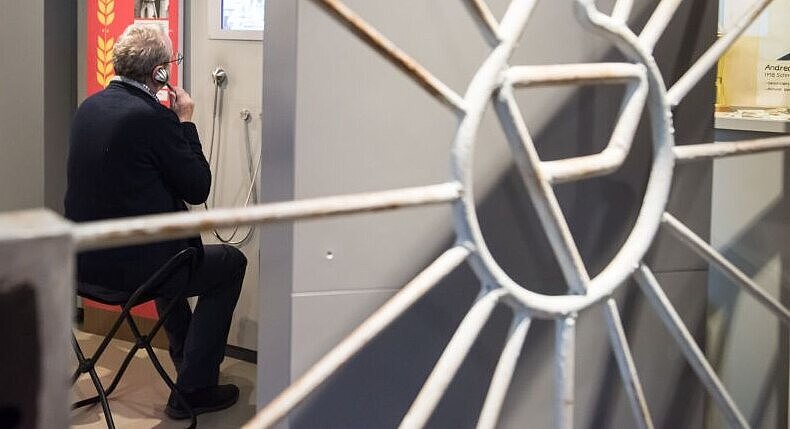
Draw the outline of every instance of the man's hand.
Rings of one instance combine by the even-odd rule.
[[[194,109],[194,103],[189,94],[180,87],[172,87],[172,89],[169,93],[171,109],[177,114],[181,122],[189,122],[191,121]]]

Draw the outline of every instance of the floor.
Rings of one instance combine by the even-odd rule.
[[[117,389],[110,397],[110,406],[116,427],[121,428],[155,428],[160,429],[188,427],[188,421],[174,421],[165,416],[163,410],[169,394],[168,388],[159,377],[143,351],[138,351]],[[256,365],[231,358],[226,358],[222,365],[220,383],[234,383],[241,389],[239,402],[227,410],[205,414],[198,416],[198,428],[238,428],[252,418],[255,411],[255,387]],[[97,365],[97,373],[106,387],[111,382],[112,376],[131,346],[128,341],[113,340]],[[71,428],[88,429],[107,428],[101,406],[97,405],[73,411],[71,424]],[[86,374],[75,385],[73,390],[75,401],[96,394],[93,385]],[[103,337],[77,331],[77,339],[86,354],[92,352],[98,345]],[[173,366],[165,350],[155,349],[163,365],[170,375],[174,374]],[[76,358],[72,365],[76,369]]]

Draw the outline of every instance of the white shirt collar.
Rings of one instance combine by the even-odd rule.
[[[148,94],[152,96],[155,100],[159,101],[155,94],[151,91],[150,87],[145,84],[130,78],[123,76],[116,76],[111,79],[111,81],[117,81],[125,83],[135,87],[144,91]]]

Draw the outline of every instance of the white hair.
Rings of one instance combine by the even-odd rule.
[[[113,51],[113,64],[116,74],[145,83],[149,79],[154,68],[170,60],[172,56],[172,48],[170,40],[160,26],[148,24],[134,24],[127,27],[114,46]]]

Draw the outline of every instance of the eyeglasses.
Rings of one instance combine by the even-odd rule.
[[[175,64],[180,65],[182,62],[184,58],[184,56],[182,53],[178,52],[175,58],[170,60],[163,63],[161,64],[164,65],[173,63],[177,63]]]

